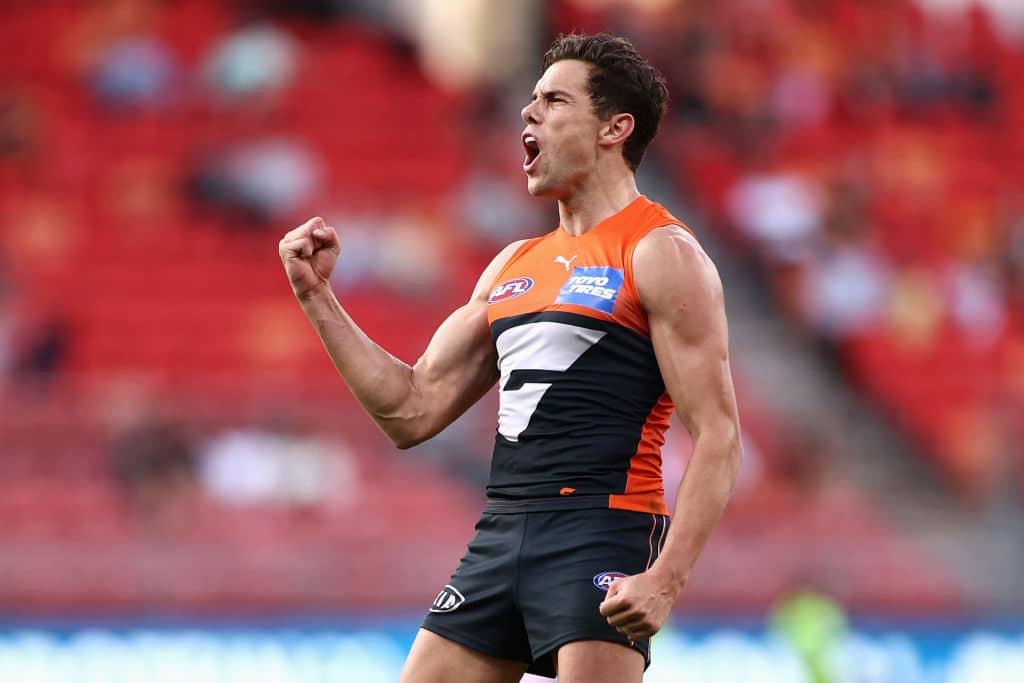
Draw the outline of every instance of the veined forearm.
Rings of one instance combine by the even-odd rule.
[[[338,301],[331,290],[326,286],[299,300],[303,310],[315,329],[336,368],[358,401],[383,430],[399,445],[410,445],[409,424],[411,415],[407,414],[413,393],[412,370],[409,365],[396,358],[374,342],[357,326]]]
[[[697,439],[682,482],[677,493],[675,510],[665,546],[651,570],[667,577],[680,591],[686,581],[691,570],[723,512],[733,489],[738,473],[742,455],[739,435],[735,429],[729,429],[720,434],[708,434]]]

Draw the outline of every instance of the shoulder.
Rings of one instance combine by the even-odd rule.
[[[512,242],[505,247],[495,256],[484,270],[480,277],[474,290],[474,298],[487,298],[495,280],[513,257],[522,247],[533,240],[529,239],[523,239]]]
[[[637,290],[641,303],[649,313],[667,310],[719,305],[723,296],[721,282],[714,264],[691,232],[682,225],[671,224],[654,228],[639,240],[633,254],[632,267]]]

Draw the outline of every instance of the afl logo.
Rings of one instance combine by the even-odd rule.
[[[597,574],[593,578],[593,582],[596,587],[604,591],[608,590],[610,585],[614,580],[628,577],[628,575],[624,573],[616,571],[608,571]]]
[[[534,282],[531,278],[524,277],[505,281],[497,285],[491,293],[488,300],[488,304],[496,303],[519,296],[525,293],[533,286]]]
[[[457,589],[450,585],[445,585],[435,599],[429,611],[433,613],[445,613],[454,611],[465,602],[465,598]]]

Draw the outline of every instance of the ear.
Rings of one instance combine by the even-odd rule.
[[[615,145],[624,143],[634,129],[635,123],[634,117],[628,113],[618,113],[611,116],[604,124],[599,133],[599,145],[611,147]]]

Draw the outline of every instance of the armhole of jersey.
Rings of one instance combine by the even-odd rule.
[[[544,238],[542,236],[524,240],[522,244],[513,252],[502,266],[493,280],[489,283],[488,290],[493,290],[496,285],[501,282],[507,270],[523,253],[535,243]]]
[[[655,226],[641,233],[632,240],[627,247],[625,255],[624,265],[626,266],[625,281],[627,292],[630,295],[640,304],[640,297],[633,278],[633,259],[635,250],[640,241],[654,230],[666,227],[678,227],[696,239],[696,236],[690,228],[681,222],[669,222]]]
[[[641,240],[654,230],[662,227],[679,226],[675,223],[668,223],[660,225],[654,226],[636,236],[627,246],[624,257],[625,275],[625,285],[628,295],[632,297],[642,309],[639,293],[634,282],[633,271],[633,261],[635,249]]]

